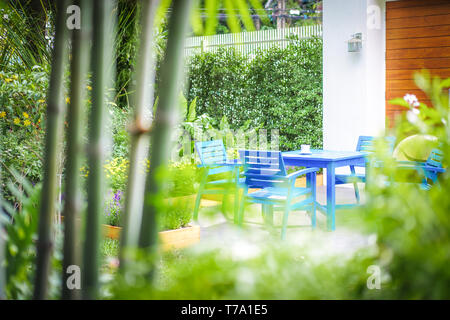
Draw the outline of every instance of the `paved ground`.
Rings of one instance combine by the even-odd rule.
[[[303,211],[296,211],[290,213],[289,220],[289,225],[293,226],[302,225],[304,227],[292,227],[288,229],[287,234],[288,241],[300,244],[308,241],[316,243],[321,252],[331,252],[335,254],[350,254],[355,250],[373,243],[372,237],[368,237],[361,234],[357,228],[349,227],[349,223],[344,223],[345,220],[351,220],[351,212],[337,211],[337,224],[336,231],[332,232],[327,232],[325,226],[326,220],[324,215],[319,210],[317,214],[318,226],[314,231],[310,226],[310,217]],[[233,223],[220,214],[211,215],[210,212],[214,211],[212,206],[217,203],[210,201],[206,201],[201,204],[209,207],[201,209],[199,216],[199,224],[201,227],[201,243],[211,246],[224,247],[241,243],[245,240],[253,242],[263,239],[271,241],[279,239],[279,229],[271,232],[264,226],[256,224],[246,224],[243,229],[236,228]],[[356,203],[353,187],[349,185],[337,186],[336,193],[337,203]],[[255,223],[262,223],[261,210],[260,206],[256,205],[246,211],[246,216],[245,220]],[[326,187],[321,185],[318,189],[318,199],[320,203],[326,203]],[[275,216],[275,223],[280,224],[281,220],[280,216]],[[361,185],[361,191],[362,201],[364,201],[363,185]]]

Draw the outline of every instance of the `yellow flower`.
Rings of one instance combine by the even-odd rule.
[[[15,122],[13,123],[17,125],[20,124],[20,119],[16,117],[17,118],[14,118],[13,122]]]
[[[24,121],[24,125],[27,126],[29,126],[31,123],[28,119]]]
[[[88,85],[86,88],[87,88],[87,90],[91,91],[92,89],[92,87]]]
[[[68,96],[65,101],[66,101],[66,104],[70,104],[70,99]]]
[[[4,118],[6,116],[6,112],[5,111],[1,111],[3,112],[0,112],[0,118]]]
[[[13,81],[13,79],[7,78],[5,80],[6,83],[12,82],[10,81]]]
[[[13,74],[12,79],[17,80],[18,80],[18,76],[16,75],[14,75]]]
[[[26,119],[30,118],[29,117],[28,113],[24,112],[23,113],[23,117]]]
[[[45,103],[45,100],[44,99],[40,99],[36,102],[41,103]]]

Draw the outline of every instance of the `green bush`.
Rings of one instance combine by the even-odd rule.
[[[8,181],[14,180],[9,169],[13,168],[17,170],[29,180],[34,183],[40,181],[41,176],[44,132],[43,127],[46,108],[46,104],[45,95],[47,91],[48,83],[48,72],[39,66],[35,66],[32,71],[25,71],[18,73],[4,71],[0,71],[0,185],[0,189],[7,191],[5,187]],[[11,197],[6,196],[9,201]]]
[[[291,39],[286,48],[273,47],[267,50],[256,52],[253,59],[246,57],[232,49],[228,50],[223,49],[215,53],[202,53],[191,58],[189,62],[189,82],[186,90],[189,102],[196,98],[197,114],[206,113],[219,123],[223,116],[227,117],[232,129],[236,129],[244,125],[246,121],[251,120],[251,127],[267,129],[268,133],[273,129],[279,129],[281,150],[288,150],[299,149],[301,144],[310,144],[315,148],[322,148],[322,41],[319,37],[309,39]]]
[[[185,227],[191,222],[193,214],[193,197],[187,197],[185,198],[180,198],[168,199],[168,202],[165,207],[161,212],[160,217],[159,215],[160,230],[173,230]]]

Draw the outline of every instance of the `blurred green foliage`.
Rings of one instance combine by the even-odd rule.
[[[371,262],[370,255],[362,253],[350,259],[336,255],[330,256],[323,259],[314,259],[313,247],[296,245],[285,242],[259,240],[255,242],[249,242],[244,239],[240,242],[218,249],[195,251],[172,252],[165,255],[160,265],[158,282],[152,287],[144,283],[134,287],[120,286],[116,287],[114,298],[123,299],[247,299],[255,300],[267,299],[349,299],[362,297],[367,276],[366,269]],[[377,292],[370,292],[366,297],[377,297]]]
[[[18,190],[11,182],[9,189],[21,203],[21,208],[14,208],[7,202],[1,200],[0,207],[6,210],[7,214],[0,212],[2,218],[0,227],[4,226],[6,231],[6,248],[5,261],[0,261],[1,264],[6,265],[6,294],[9,299],[24,299],[31,298],[32,288],[32,278],[35,267],[36,248],[34,243],[37,239],[37,223],[41,186],[39,185],[33,187],[30,183],[23,178],[20,178],[20,184],[23,185],[25,190]]]
[[[373,170],[374,182],[367,185],[368,201],[362,212],[365,216],[367,229],[377,234],[379,251],[375,262],[384,268],[383,272],[389,274],[391,290],[385,297],[399,299],[450,299],[450,273],[446,265],[450,255],[450,199],[448,195],[450,191],[450,179],[448,170],[438,178],[438,183],[424,191],[418,183],[394,183],[398,181],[409,181],[404,178],[412,173],[407,170],[399,169],[396,162],[379,153],[377,157],[384,161],[384,166]],[[450,156],[450,114],[448,89],[450,85],[450,79],[443,80],[430,75],[426,70],[415,74],[416,85],[423,90],[432,102],[432,108],[422,104],[418,107],[402,104],[407,108],[406,117],[397,128],[399,137],[406,132],[432,136],[436,137],[439,149],[444,152],[443,167],[448,168]],[[422,172],[413,170],[413,174],[420,177]],[[396,99],[393,103],[397,104],[400,100]]]

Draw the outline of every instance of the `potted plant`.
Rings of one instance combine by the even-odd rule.
[[[160,230],[159,237],[164,250],[175,248],[183,248],[198,242],[200,238],[200,227],[191,225],[193,209],[196,193],[198,177],[198,171],[195,165],[188,163],[178,162],[172,163],[169,167],[169,180],[167,193],[161,208],[159,219]],[[121,230],[121,217],[123,205],[123,191],[112,189],[108,194],[105,203],[105,223],[102,227],[104,236],[113,239],[119,239]],[[107,177],[112,181],[114,186],[120,186],[116,179],[111,176],[116,175],[120,175],[123,170],[114,168],[107,164]],[[112,161],[108,164],[117,163],[120,169],[120,162],[116,161]]]

